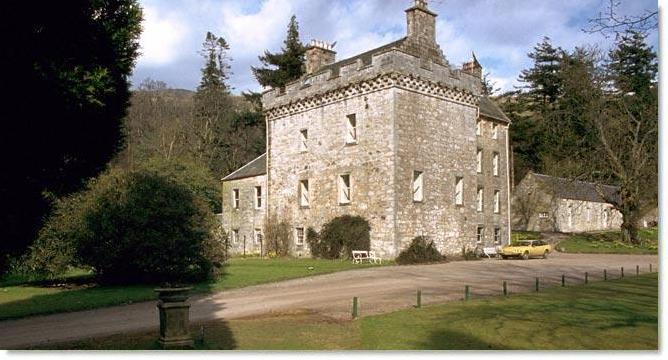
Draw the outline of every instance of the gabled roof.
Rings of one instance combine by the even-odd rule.
[[[588,182],[573,180],[534,173],[530,173],[535,177],[536,181],[552,190],[555,197],[563,199],[568,199],[595,202],[607,203],[608,201],[604,200],[599,193],[600,190],[607,198],[616,199],[618,195],[619,188],[615,186],[605,185]]]
[[[226,181],[240,179],[244,178],[257,176],[266,174],[266,152],[255,159],[233,172],[222,179],[222,181]]]
[[[479,102],[479,107],[480,115],[496,120],[508,123],[510,123],[510,119],[507,117],[496,103],[488,97],[482,96]]]

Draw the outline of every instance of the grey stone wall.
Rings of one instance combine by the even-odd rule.
[[[270,211],[276,212],[282,220],[289,222],[294,227],[313,228],[319,231],[322,225],[337,216],[346,214],[363,216],[370,222],[371,230],[372,249],[379,251],[379,255],[387,257],[393,254],[393,194],[392,190],[393,176],[393,89],[388,89],[346,99],[290,116],[268,121],[269,143],[269,197]],[[342,174],[349,174],[352,184],[352,201],[347,205],[338,205],[338,176]],[[346,144],[345,138],[347,115],[355,114],[358,140],[356,144]],[[298,202],[299,180],[309,180],[309,207],[302,207]],[[303,128],[308,130],[307,151],[300,151],[300,132]],[[293,240],[293,252],[297,255],[308,255],[308,245],[297,246]]]
[[[253,230],[258,229],[263,233],[264,222],[266,211],[267,201],[267,179],[266,175],[257,176],[234,180],[226,181],[222,182],[222,225],[229,239],[229,251],[231,255],[247,254],[245,255],[259,254],[263,244],[256,241]],[[255,187],[259,185],[262,189],[262,201],[261,208],[257,209],[255,206]],[[239,189],[239,208],[234,208],[232,202],[232,193],[233,189]],[[238,237],[235,242],[232,239],[232,230],[238,230]]]

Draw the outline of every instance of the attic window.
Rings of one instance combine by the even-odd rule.
[[[300,131],[300,136],[299,149],[302,153],[303,152],[307,151],[308,130],[307,129],[303,129],[301,130]]]
[[[351,114],[346,117],[346,133],[345,138],[346,144],[353,144],[357,143],[357,125],[356,116],[355,114]]]

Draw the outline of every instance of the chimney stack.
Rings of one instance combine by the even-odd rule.
[[[335,44],[330,44],[323,41],[313,39],[305,49],[305,70],[307,75],[317,72],[321,68],[335,62],[336,53],[333,49]]]
[[[407,16],[407,35],[410,40],[427,45],[431,45],[436,44],[435,31],[435,21],[437,14],[428,9],[427,0],[415,0],[414,6],[406,10]]]
[[[477,77],[482,79],[482,67],[478,61],[475,55],[476,54],[472,52],[472,60],[468,62],[465,62],[462,66],[462,71],[469,74]]]

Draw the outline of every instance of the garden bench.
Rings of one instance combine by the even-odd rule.
[[[380,257],[376,256],[375,251],[369,251],[368,254],[369,262],[377,263],[381,263],[382,261]]]
[[[496,257],[497,257],[499,253],[498,251],[498,247],[484,247],[483,250],[483,254],[489,258],[491,258],[492,255]]]
[[[353,259],[353,263],[361,263],[365,260],[369,260],[369,252],[367,251],[358,251],[354,250],[352,251]]]

